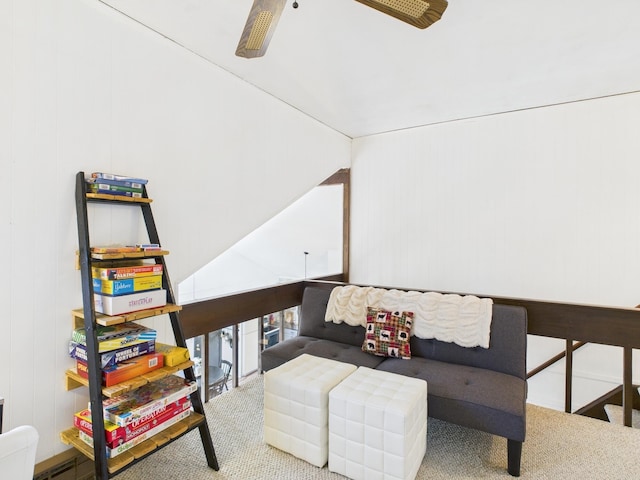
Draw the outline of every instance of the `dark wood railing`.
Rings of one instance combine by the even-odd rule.
[[[528,311],[528,334],[562,339],[566,340],[565,389],[565,411],[571,412],[573,353],[573,341],[593,343],[623,347],[623,421],[626,426],[632,426],[633,385],[632,380],[632,353],[634,348],[640,348],[640,310],[636,308],[613,307],[538,301],[533,300],[493,297],[495,302],[524,306]]]
[[[308,284],[321,285],[331,288],[340,283],[342,276],[337,274],[320,279],[296,281],[223,296],[215,297],[183,305],[180,316],[185,338],[192,338],[213,331],[289,308],[301,304],[303,291]]]
[[[190,338],[230,326],[265,315],[292,307],[300,304],[304,287],[304,282],[294,282],[225,296],[208,299],[184,305],[180,315],[184,333],[186,338]]]
[[[566,358],[567,354],[566,347],[565,350],[552,357],[548,360],[527,372],[527,378],[530,378],[534,376],[558,362]],[[571,352],[576,352],[574,351],[588,344],[585,342],[575,342],[570,347]]]
[[[640,347],[640,309],[564,303],[473,294],[482,297],[490,297],[497,303],[522,306],[527,309],[529,334],[566,340],[566,357],[565,410],[569,412],[571,408],[572,355],[575,341],[623,347],[623,404],[625,425],[631,426],[633,396],[632,383],[632,350]],[[301,304],[303,290],[309,284],[331,288],[340,284],[341,276],[332,278],[320,280],[304,280],[205,300],[183,306],[181,317],[185,337],[190,338]],[[458,292],[440,292],[465,294]]]

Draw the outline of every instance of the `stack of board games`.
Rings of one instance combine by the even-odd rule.
[[[143,342],[103,352],[99,354],[102,369],[109,369],[122,362],[151,353],[158,353],[162,354],[163,358],[162,362],[164,366],[172,367],[190,360],[190,354],[188,348],[165,344],[157,342],[152,338]],[[71,358],[87,363],[88,362],[86,345],[76,342],[72,340],[69,345],[69,354]]]
[[[160,368],[164,366],[165,353],[156,352],[156,331],[133,322],[126,322],[112,326],[96,326],[96,331],[102,378],[102,386],[109,387],[115,385]],[[76,359],[76,371],[80,377],[89,378],[85,328],[79,328],[73,331],[69,352],[72,358]]]
[[[143,178],[139,178],[100,172],[93,172],[86,180],[88,185],[88,189],[91,193],[104,194],[119,196],[125,196],[133,198],[142,198],[144,193],[145,186],[149,181]]]
[[[166,290],[162,288],[163,284],[163,264],[148,264],[140,263],[136,265],[120,266],[114,265],[92,266],[92,281],[94,293],[94,304],[96,311],[108,315],[116,315],[151,308],[166,306]],[[147,247],[140,246],[130,247],[140,249]]]
[[[187,396],[137,421],[126,427],[121,427],[105,421],[106,448],[107,458],[112,458],[149,438],[190,415],[191,411],[191,402]],[[91,413],[88,408],[74,414],[74,424],[78,429],[80,439],[92,447],[93,441],[91,422]]]
[[[126,322],[112,326],[96,326],[101,373],[103,386],[108,387],[121,383],[165,366],[175,366],[189,360],[189,352],[187,348],[156,343],[156,331],[140,325],[134,322]],[[76,371],[82,378],[89,378],[85,328],[79,328],[73,331],[69,347],[69,355],[76,360]]]
[[[172,375],[120,396],[104,400],[103,408],[106,442],[107,458],[112,458],[138,444],[190,415],[191,411],[190,394],[196,390],[197,386],[195,381],[189,381],[176,375]],[[79,429],[79,438],[89,445],[93,447],[93,440],[90,408],[74,414],[74,425]]]

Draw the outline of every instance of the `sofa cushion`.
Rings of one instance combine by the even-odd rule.
[[[264,372],[277,367],[289,360],[305,353],[319,357],[371,368],[375,368],[385,359],[382,357],[374,356],[363,352],[359,346],[353,346],[338,342],[303,336],[297,336],[275,345],[264,350],[261,355],[261,367]]]
[[[413,318],[413,312],[393,312],[378,308],[368,307],[366,319],[365,336],[362,346],[363,351],[374,355],[407,359],[411,358],[410,342],[411,329]]]
[[[314,287],[307,287],[304,291],[300,313],[299,326],[299,335],[302,336],[319,338],[350,345],[361,347],[363,342],[365,330],[363,326],[352,326],[345,323],[337,324],[325,321],[325,313],[331,290]]]
[[[523,307],[500,304],[494,304],[490,337],[490,349],[485,349],[480,347],[466,348],[454,344],[431,339],[420,339],[414,336],[411,339],[411,346],[412,358],[423,357],[447,363],[452,363],[482,368],[517,376],[526,379],[527,323],[527,313]]]

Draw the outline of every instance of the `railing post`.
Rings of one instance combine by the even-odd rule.
[[[258,372],[262,374],[262,362],[261,358],[262,358],[261,354],[264,349],[265,345],[264,332],[264,316],[260,316],[258,319],[258,354],[257,352],[258,358]]]
[[[572,375],[573,353],[573,339],[566,339],[566,358],[565,381],[565,412],[570,413],[572,412]]]
[[[238,364],[239,360],[239,333],[240,325],[236,323],[233,326],[232,335],[233,347],[232,351],[233,359],[233,380],[232,384],[235,389],[239,386],[239,377],[238,379],[240,369]]]
[[[623,349],[623,409],[624,425],[630,427],[632,426],[633,388],[632,383],[632,358],[633,348],[624,346]]]
[[[201,386],[203,390],[204,394],[204,402],[207,403],[211,398],[209,391],[208,385],[209,377],[209,358],[211,353],[209,348],[210,332],[206,332],[203,336],[202,362],[201,371]]]

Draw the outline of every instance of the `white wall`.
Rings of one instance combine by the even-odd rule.
[[[0,150],[3,184],[0,202],[0,246],[5,255],[5,272],[0,278],[0,301],[5,310],[0,318],[0,395],[6,398],[4,429],[27,423],[36,425],[41,437],[36,460],[40,461],[68,448],[60,442],[58,433],[72,424],[72,414],[86,405],[86,389],[64,391],[64,371],[74,363],[65,355],[72,328],[70,310],[81,305],[79,273],[73,269],[77,238],[73,189],[76,171],[111,171],[149,178],[154,214],[162,242],[171,253],[167,263],[174,285],[340,168],[349,166],[350,140],[259,91],[93,0],[11,0],[0,2]],[[116,209],[92,208],[92,244],[131,240],[138,235],[128,233],[141,220]],[[267,185],[271,195],[262,195]]]
[[[340,273],[342,269],[342,243],[343,185],[321,185],[312,190],[245,237],[179,284],[178,298],[182,304],[215,296],[264,287],[307,277],[316,277]],[[269,189],[263,195],[270,195]],[[254,347],[253,353],[258,354]]]
[[[640,93],[430,126],[353,140],[352,158],[352,223],[351,280],[357,282],[499,296],[507,296],[630,307],[640,304],[640,191],[638,187],[640,140],[636,130],[640,120]],[[582,352],[575,364],[577,377],[589,376],[592,366],[580,359],[594,357]],[[622,382],[616,371],[597,372],[599,377]],[[540,346],[555,354],[564,348]],[[556,404],[554,399],[540,398],[539,403]],[[529,399],[537,399],[533,387]],[[640,379],[637,360],[635,379]]]

